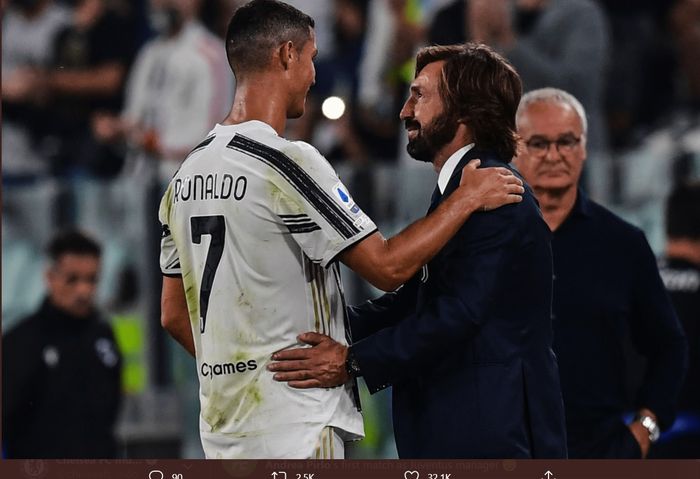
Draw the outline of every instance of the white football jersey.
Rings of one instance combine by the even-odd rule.
[[[335,260],[342,251],[376,231],[376,226],[354,202],[332,167],[318,151],[304,142],[291,142],[277,135],[273,128],[257,120],[235,125],[217,125],[202,143],[195,148],[172,179],[160,205],[159,217],[162,224],[161,269],[165,275],[182,275],[195,344],[201,403],[200,428],[206,457],[246,458],[277,457],[311,457],[323,427],[332,426],[344,431],[346,439],[363,437],[363,425],[352,383],[339,388],[299,390],[273,380],[266,368],[274,351],[300,346],[296,336],[307,331],[317,331],[347,345],[344,301],[338,265]],[[264,446],[265,437],[279,436],[292,427],[296,431],[286,448]]]

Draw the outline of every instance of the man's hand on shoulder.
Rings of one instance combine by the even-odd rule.
[[[266,368],[275,373],[273,377],[276,381],[288,382],[291,387],[304,389],[309,388],[324,388],[340,386],[350,380],[346,369],[347,347],[337,342],[328,336],[319,333],[309,332],[298,336],[299,340],[312,346],[311,348],[300,348],[283,350],[272,355],[273,362]]]
[[[454,192],[461,195],[474,206],[474,210],[489,211],[508,204],[521,202],[524,191],[523,182],[508,169],[503,167],[478,168],[481,160],[471,160],[463,169],[459,188]]]

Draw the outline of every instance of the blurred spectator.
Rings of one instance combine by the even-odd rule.
[[[170,368],[167,362],[167,342],[157,322],[160,310],[158,296],[161,280],[159,269],[150,260],[157,252],[161,230],[155,214],[164,185],[174,174],[188,153],[204,139],[214,124],[224,119],[232,101],[234,80],[229,67],[222,41],[204,27],[199,18],[202,0],[150,0],[150,20],[158,35],[143,46],[138,54],[128,79],[123,113],[119,116],[101,115],[94,119],[93,128],[98,138],[117,143],[126,141],[128,148],[125,167],[118,186],[107,203],[112,211],[119,205],[119,227],[115,228],[112,216],[103,215],[96,218],[105,226],[95,231],[109,231],[110,241],[123,245],[122,267],[133,267],[138,272],[150,344],[151,366],[150,370],[152,381],[164,390],[171,382]]]
[[[661,251],[664,243],[663,218],[663,202],[675,184],[700,178],[700,63],[698,54],[700,47],[700,0],[679,0],[671,11],[669,20],[673,34],[672,38],[679,66],[677,81],[678,88],[674,100],[667,105],[667,114],[656,119],[653,126],[638,130],[630,147],[617,152],[615,160],[620,172],[620,212],[644,227],[656,251]]]
[[[93,125],[97,137],[110,142],[125,136],[131,145],[133,153],[131,160],[136,168],[152,160],[159,160],[160,180],[168,181],[191,148],[204,138],[211,125],[224,118],[232,96],[233,82],[220,41],[199,22],[198,17],[201,0],[151,0],[151,15],[159,36],[146,44],[139,53],[129,78],[127,88],[125,109],[121,117],[106,115],[96,118]]]
[[[605,198],[609,195],[608,174],[608,160],[604,158],[607,148],[603,110],[606,66],[609,54],[609,34],[607,21],[600,7],[590,0],[470,0],[457,0],[437,14],[430,28],[429,43],[456,43],[468,40],[482,41],[499,49],[514,65],[522,78],[524,91],[546,87],[555,87],[569,91],[581,101],[591,121],[587,141],[591,179],[587,182],[597,197]]]
[[[347,0],[333,0],[322,2],[315,0],[287,0],[287,3],[304,12],[314,18],[318,53],[314,61],[316,72],[316,78],[315,83],[310,90],[306,102],[305,113],[301,118],[290,121],[288,127],[288,134],[290,138],[313,142],[313,136],[322,119],[321,106],[324,99],[332,94],[335,87],[336,77],[342,77],[344,72],[336,71],[337,63],[342,64],[347,61],[344,53],[336,51],[337,41],[337,18],[340,13],[339,4]]]
[[[49,159],[56,147],[47,140],[46,131],[51,119],[46,108],[44,91],[34,87],[37,77],[37,69],[49,68],[52,46],[58,32],[70,23],[71,15],[68,9],[55,5],[52,0],[12,0],[5,9],[2,22],[2,144],[3,206],[3,236],[13,237],[36,242],[38,247],[48,240],[54,221],[52,210],[53,202],[56,192],[50,177]]]
[[[40,309],[3,336],[2,370],[2,418],[4,447],[9,458],[112,458],[117,454],[113,431],[121,399],[121,359],[110,326],[102,321],[95,305],[95,297],[100,266],[100,246],[91,239],[78,232],[68,232],[55,236],[48,248],[50,263],[45,276],[48,295]]]
[[[611,147],[615,149],[628,146],[637,139],[634,134],[637,129],[648,126],[667,110],[672,103],[675,89],[673,81],[676,67],[672,52],[671,40],[668,30],[668,13],[674,2],[660,2],[656,0],[599,0],[606,12],[611,26],[611,47],[605,106],[608,126],[608,135]]]
[[[373,160],[396,161],[401,125],[396,116],[401,108],[408,86],[413,79],[415,50],[423,43],[424,33],[418,1],[412,0],[370,0],[367,22],[367,32],[364,42],[364,49],[359,67],[359,77],[356,119],[353,121],[352,128],[364,156]]]
[[[118,173],[123,162],[122,153],[106,144],[95,139],[90,129],[91,119],[96,113],[118,113],[121,109],[122,94],[128,68],[134,52],[133,40],[135,35],[126,16],[108,6],[108,0],[76,0],[74,4],[73,23],[59,33],[54,43],[51,68],[42,72],[33,88],[49,94],[52,133],[60,147],[54,162],[54,170],[66,174],[76,170],[104,178],[112,177]]]
[[[679,0],[672,12],[671,24],[681,71],[681,92],[678,99],[682,101],[683,108],[677,107],[675,121],[682,124],[677,126],[675,137],[679,140],[680,147],[673,164],[674,180],[679,181],[685,181],[690,178],[700,179],[700,55],[700,0]]]
[[[574,97],[561,90],[546,88],[523,95],[517,115],[518,131],[527,145],[517,156],[516,165],[535,192],[540,204],[543,216],[553,233],[552,244],[554,266],[553,311],[554,349],[559,361],[562,391],[566,412],[569,458],[645,458],[660,432],[672,426],[687,363],[687,346],[683,332],[659,275],[654,256],[642,232],[589,199],[577,186],[586,156],[587,122],[584,109]],[[623,346],[628,339],[647,360],[644,380],[633,401],[637,416],[630,425],[623,422],[622,415],[628,406],[625,392],[626,364]]]
[[[666,230],[667,238],[666,255],[661,264],[661,274],[677,313],[684,327],[689,344],[689,366],[684,387],[681,393],[679,403],[679,413],[673,428],[662,436],[658,447],[653,450],[652,458],[700,459],[700,368],[700,182],[675,187],[666,205]]]
[[[213,33],[223,40],[225,38],[228,21],[236,9],[249,0],[202,0],[202,5],[200,11],[200,18],[202,23]]]

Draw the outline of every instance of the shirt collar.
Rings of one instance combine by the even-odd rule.
[[[441,194],[443,194],[452,175],[456,167],[461,159],[468,151],[474,147],[474,143],[470,143],[453,153],[447,160],[441,169],[438,178],[438,186]]]
[[[592,215],[590,204],[590,200],[586,194],[579,188],[577,190],[577,197],[573,208],[572,213],[578,216],[588,217]]]
[[[258,120],[249,120],[245,122],[228,125],[224,125],[217,123],[214,130],[219,129],[229,130],[233,129],[235,131],[244,133],[253,130],[264,130],[277,136],[277,133],[272,126],[262,121]]]

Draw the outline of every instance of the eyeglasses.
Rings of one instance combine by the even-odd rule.
[[[536,156],[542,156],[546,155],[550,148],[550,144],[554,144],[558,153],[563,154],[571,153],[578,145],[581,141],[580,137],[575,137],[570,135],[561,137],[556,140],[549,140],[539,137],[532,138],[526,142],[526,145],[530,154]]]

